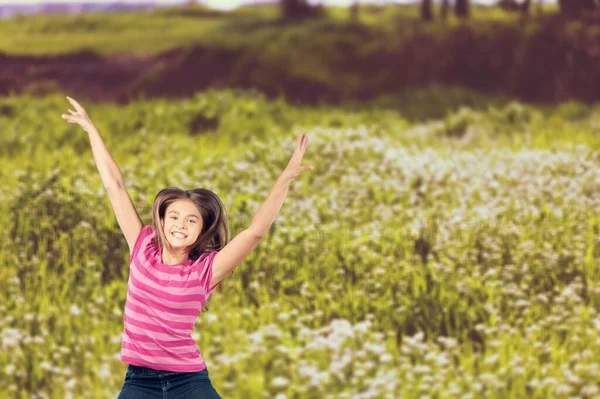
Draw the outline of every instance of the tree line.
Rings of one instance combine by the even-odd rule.
[[[288,20],[299,19],[321,16],[324,12],[322,6],[316,5],[312,5],[306,0],[280,0],[280,4],[283,17]],[[578,17],[600,9],[600,0],[558,0],[560,14],[569,17]],[[466,19],[470,17],[470,0],[441,0],[440,15],[440,19],[445,19],[452,8],[457,18]],[[533,0],[498,0],[497,5],[502,8],[507,10],[520,12],[524,14],[529,14]],[[435,18],[434,13],[433,0],[421,0],[420,7],[421,18],[426,21],[430,21]],[[356,0],[351,7],[350,11],[352,19],[358,19],[360,3],[360,1]]]

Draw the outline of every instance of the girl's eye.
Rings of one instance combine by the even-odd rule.
[[[190,220],[191,222],[196,223],[196,221],[191,219]],[[172,216],[171,215],[171,219],[176,219],[176,217]]]

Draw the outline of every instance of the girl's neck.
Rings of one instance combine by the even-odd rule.
[[[188,259],[188,255],[186,252],[172,253],[168,248],[164,247],[163,247],[162,256],[161,262],[166,265],[176,265],[182,263]]]

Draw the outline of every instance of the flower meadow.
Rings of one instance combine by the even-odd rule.
[[[82,102],[122,170],[126,186],[145,224],[150,224],[153,196],[164,186],[205,187],[218,194],[227,207],[232,237],[248,225],[291,155],[298,134],[306,133],[310,140],[303,162],[315,168],[295,179],[273,227],[245,262],[224,280],[198,318],[194,334],[216,388],[223,398],[432,398],[600,398],[600,155],[600,107],[569,103],[543,107],[496,99],[470,107],[449,107],[447,99],[468,104],[471,94],[433,87],[402,98],[381,99],[368,104],[318,108],[298,107],[251,92],[206,91],[184,100],[146,100],[120,106]],[[116,398],[123,383],[126,367],[119,359],[129,257],[128,249],[96,170],[86,133],[60,119],[65,107],[64,96],[50,95],[43,98],[3,97],[0,107],[0,182],[2,236],[0,250],[0,383],[6,398]]]

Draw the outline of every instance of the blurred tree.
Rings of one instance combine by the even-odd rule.
[[[441,10],[440,14],[442,19],[445,21],[447,18],[449,10],[450,4],[449,5],[449,0],[442,0]]]
[[[538,15],[542,15],[543,13],[543,0],[538,0],[537,3],[537,9],[536,11]]]
[[[599,5],[597,0],[559,0],[560,11],[562,15],[571,16],[578,16],[583,12],[598,9]]]
[[[350,9],[350,18],[352,23],[359,23],[359,6],[360,8],[359,1],[357,0],[355,0],[351,6]]]
[[[308,3],[308,0],[280,0],[281,8],[284,19],[289,20],[294,20],[301,19],[318,17],[324,15],[324,10],[322,6],[314,6]]]
[[[422,20],[427,21],[433,21],[433,17],[432,0],[422,0],[421,5],[421,16]]]
[[[469,17],[469,0],[456,0],[455,5],[455,14],[458,18],[465,19]]]
[[[513,11],[520,12],[524,14],[528,14],[530,9],[531,4],[531,0],[501,0],[496,4],[500,7],[508,11]]]

